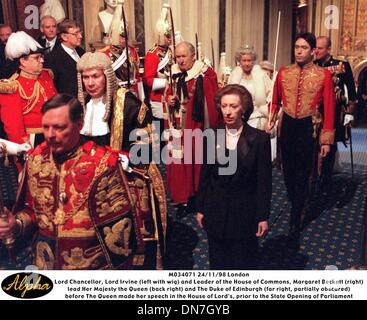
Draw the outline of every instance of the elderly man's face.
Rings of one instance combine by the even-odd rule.
[[[44,18],[42,21],[40,30],[43,33],[47,40],[52,40],[56,37],[57,33],[57,27],[56,20],[53,18]]]
[[[183,43],[184,44],[179,44],[176,48],[175,54],[177,63],[181,71],[186,71],[190,70],[193,66],[195,61],[195,53],[191,53],[188,46],[187,45]]]
[[[10,36],[12,32],[12,29],[9,27],[5,27],[0,29],[0,39],[1,43],[6,44],[8,39]]]
[[[69,116],[69,106],[65,105],[57,108],[46,111],[42,118],[42,125],[45,139],[50,147],[52,152],[56,154],[62,154],[71,151],[79,143],[80,137],[80,131],[84,124],[82,119],[76,122],[72,122]]]
[[[330,54],[330,48],[328,48],[327,44],[327,40],[324,38],[319,38],[318,40],[317,38],[317,43],[315,53],[315,58],[318,60],[326,60],[326,59]]]
[[[93,98],[99,98],[103,96],[105,94],[106,90],[106,80],[105,75],[102,69],[87,69],[82,72],[82,78],[84,86],[88,94]]]
[[[38,75],[41,74],[42,70],[43,70],[44,58],[42,54],[41,53],[37,53],[35,54],[31,54],[26,57],[20,59],[20,69],[24,70],[26,72],[34,75]]]

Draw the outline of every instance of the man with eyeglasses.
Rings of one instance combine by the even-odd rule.
[[[43,55],[44,49],[31,37],[23,31],[14,33],[9,38],[5,50],[6,57],[17,64],[19,71],[13,75],[7,80],[0,82],[1,120],[8,139],[13,142],[20,143],[28,141],[34,146],[42,142],[43,138],[41,120],[41,106],[57,93],[52,78],[52,71],[43,69],[44,60]]]
[[[77,94],[77,76],[76,65],[80,58],[85,52],[80,46],[83,37],[80,26],[77,22],[70,20],[65,20],[59,24],[59,36],[61,41],[61,45],[57,47],[48,55],[46,57],[45,65],[50,68],[51,68],[54,74],[54,80],[55,86],[60,93],[67,93],[76,96]]]

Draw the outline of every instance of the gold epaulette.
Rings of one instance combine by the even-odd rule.
[[[150,53],[154,53],[158,46],[156,44],[155,46],[151,48],[148,52]]]
[[[19,75],[18,73],[14,73],[9,79],[1,79],[0,82],[0,93],[3,94],[12,94],[18,91],[18,81],[15,80],[19,77]]]
[[[45,68],[43,70],[48,72],[48,73],[52,80],[53,78],[54,80],[54,74],[52,70],[53,69]]]
[[[110,45],[106,46],[102,48],[97,50],[99,52],[105,53],[106,52],[110,50],[110,46],[108,46]]]

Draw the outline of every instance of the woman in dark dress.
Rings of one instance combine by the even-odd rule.
[[[252,95],[243,87],[239,85],[228,85],[217,94],[216,101],[218,108],[221,112],[225,125],[217,130],[215,143],[210,147],[204,149],[215,154],[215,164],[210,164],[205,160],[202,168],[197,199],[197,219],[198,225],[206,230],[208,236],[210,268],[223,270],[256,269],[256,258],[258,246],[258,239],[266,234],[268,229],[268,224],[267,220],[270,212],[272,174],[271,164],[270,138],[267,133],[249,126],[246,122],[253,111]],[[221,160],[221,150],[228,154],[232,153],[236,157],[235,168],[231,175],[222,175],[225,166]],[[217,138],[222,134],[224,139]],[[208,154],[203,159],[209,159]]]

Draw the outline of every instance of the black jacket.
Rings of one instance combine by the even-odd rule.
[[[46,50],[45,52],[45,56],[46,55],[50,54],[53,50],[59,46],[60,46],[61,42],[59,38],[58,37],[53,48],[50,52],[50,50]],[[37,40],[40,45],[44,48],[46,48],[46,38],[42,37],[39,37],[41,38],[37,38],[39,39]]]
[[[236,150],[237,158],[237,168],[234,174],[227,176],[218,174],[218,169],[228,165],[221,165],[218,161],[218,156],[216,156],[216,164],[203,164],[200,179],[199,188],[197,196],[197,211],[204,214],[203,224],[206,231],[213,236],[220,238],[231,239],[241,239],[256,236],[258,222],[267,220],[270,213],[270,208],[272,184],[272,177],[270,139],[269,135],[244,123],[244,128],[239,139]],[[224,145],[220,145],[219,139],[215,145],[216,150],[223,150]]]
[[[135,129],[142,128],[146,128],[148,124],[152,122],[152,117],[151,110],[147,109],[142,119],[139,119],[139,115],[141,111],[142,107],[142,103],[131,91],[127,91],[124,97],[123,116],[123,127],[122,144],[119,149],[126,152],[129,152],[131,147],[137,141],[129,141],[130,133]],[[84,136],[86,140],[93,140],[97,144],[103,146],[110,145],[111,133],[103,136],[92,137]],[[114,100],[109,121],[109,127],[111,128],[113,118],[114,114],[114,108],[115,102]],[[91,100],[89,94],[86,98],[86,104]],[[132,153],[130,156],[133,157]]]
[[[0,79],[7,79],[11,77],[18,69],[18,62],[16,59],[15,61],[7,60],[5,56],[5,45],[1,43],[0,44]]]
[[[340,100],[342,96],[343,97],[348,96],[348,100],[351,102],[356,102],[356,91],[354,78],[352,70],[350,65],[348,61],[344,61],[336,59],[331,56],[324,62],[317,60],[316,59],[315,63],[320,66],[328,69],[331,73],[334,84],[335,89],[340,89],[335,91],[340,93],[336,95],[336,100],[335,119],[334,126],[336,130],[336,141],[345,141],[345,134],[344,119],[343,114],[348,113],[353,114],[353,108],[349,108],[348,106],[344,106],[344,102]]]
[[[45,56],[45,68],[51,68],[54,74],[54,83],[58,93],[65,93],[70,94],[76,97],[78,89],[77,86],[77,78],[76,61],[65,51],[61,45],[55,47],[51,53]],[[80,57],[86,52],[82,48],[78,47],[75,49]]]

